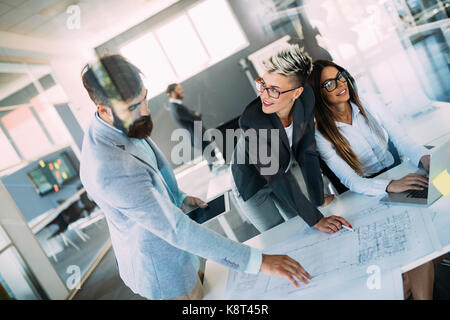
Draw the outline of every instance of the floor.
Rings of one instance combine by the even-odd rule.
[[[119,275],[112,249],[111,248],[101,261],[97,267],[75,296],[74,296],[73,300],[146,300],[139,295],[135,294],[124,284]]]
[[[72,272],[68,271],[73,266],[80,268],[80,274],[84,274],[105,246],[109,238],[109,233],[107,223],[101,211],[98,208],[90,217],[97,215],[98,220],[94,218],[92,221],[97,221],[82,229],[83,235],[89,238],[83,240],[73,230],[66,230],[63,235],[67,242],[66,245],[61,235],[53,238],[48,238],[52,230],[51,226],[45,228],[38,233],[36,235],[45,251],[50,258],[50,260],[63,281],[67,284],[72,276]]]

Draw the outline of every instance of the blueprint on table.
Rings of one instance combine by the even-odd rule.
[[[432,212],[431,217],[440,241],[442,246],[446,246],[450,245],[450,210],[446,210],[448,211],[442,211],[438,213],[434,211]]]
[[[230,271],[227,284],[227,299],[307,299],[319,296],[324,299],[337,299],[344,293],[326,289],[334,287],[345,289],[347,298],[362,299],[376,299],[376,295],[383,297],[402,297],[401,286],[393,285],[385,285],[375,291],[368,289],[366,282],[370,275],[366,272],[371,265],[380,270],[385,279],[393,278],[398,279],[400,272],[395,271],[402,265],[409,263],[432,252],[440,247],[430,216],[423,213],[421,208],[392,206],[378,203],[346,215],[346,219],[353,225],[354,232],[343,229],[331,235],[309,228],[285,241],[265,249],[263,253],[272,254],[286,254],[298,261],[313,278],[308,285],[300,284],[299,288],[295,287],[286,279],[282,277],[270,277],[263,275],[250,275],[235,271]],[[385,284],[390,283],[386,279]]]

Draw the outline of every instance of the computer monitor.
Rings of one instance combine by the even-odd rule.
[[[52,175],[46,166],[44,167],[40,167],[33,170],[27,173],[27,175],[36,190],[37,193],[42,196],[50,192],[55,191],[54,188],[58,188],[57,184]]]
[[[60,188],[64,184],[68,182],[72,179],[77,176],[77,172],[69,159],[69,158],[65,152],[63,152],[57,157],[50,161],[49,161],[47,165],[51,173],[59,186]]]
[[[55,158],[47,162],[43,161],[44,160],[39,161],[39,167],[28,172],[27,175],[39,195],[44,195],[50,192],[58,192],[62,187],[66,183],[78,176],[77,170],[75,169],[66,153],[64,151]]]

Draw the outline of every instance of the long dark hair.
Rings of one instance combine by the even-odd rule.
[[[322,94],[321,85],[320,81],[322,72],[325,67],[334,67],[345,74],[347,81],[350,97],[350,101],[356,104],[370,128],[377,134],[380,139],[384,139],[382,136],[382,129],[373,117],[367,112],[363,108],[357,92],[355,88],[355,80],[347,70],[331,61],[327,60],[316,60],[313,65],[313,70],[307,82],[312,86],[315,96],[315,104],[314,113],[318,130],[334,147],[338,155],[354,170],[363,177],[362,164],[356,154],[355,154],[346,138],[341,134],[336,125],[335,121],[337,120],[333,111],[333,107],[328,104]]]

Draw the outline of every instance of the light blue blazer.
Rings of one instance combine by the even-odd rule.
[[[251,256],[251,247],[233,241],[193,221],[178,208],[184,194],[179,191],[170,165],[150,138],[146,140],[154,151],[157,160],[158,168],[154,168],[147,160],[146,156],[123,134],[94,117],[85,133],[81,155],[80,178],[87,192],[104,212],[109,229],[113,249],[118,263],[120,276],[124,282],[132,291],[149,299],[166,299],[185,295],[194,288],[197,278],[198,265],[195,254],[240,271],[245,271]],[[161,175],[160,170],[167,170],[168,184]],[[177,186],[171,188],[167,184]]]

